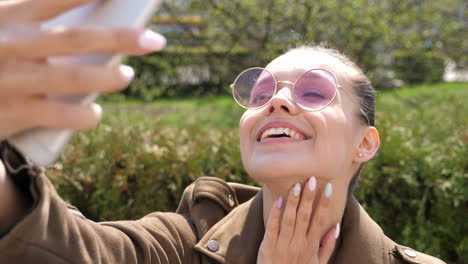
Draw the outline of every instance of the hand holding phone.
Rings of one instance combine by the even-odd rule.
[[[142,54],[162,48],[164,39],[149,31],[138,29],[132,30],[127,28],[140,28],[150,20],[160,1],[152,0],[100,0],[78,7],[54,19],[42,24],[42,31],[30,26],[41,19],[55,16],[50,11],[58,8],[38,6],[38,12],[43,11],[48,14],[39,14],[32,12],[25,12],[22,18],[20,12],[15,13],[13,5],[9,10],[17,15],[9,21],[19,21],[19,17],[24,19],[23,24],[12,25],[4,16],[0,22],[0,33],[6,33],[12,36],[19,36],[17,32],[25,31],[30,33],[12,39],[5,50],[0,45],[0,57],[11,62],[8,67],[0,67],[0,75],[17,77],[12,80],[0,79],[0,118],[0,137],[8,137],[9,141],[37,165],[49,165],[57,159],[72,135],[72,130],[58,128],[83,129],[78,124],[79,117],[97,114],[91,106],[98,93],[118,90],[126,86],[131,78],[131,70],[123,66],[116,66],[123,56],[116,54]],[[30,9],[44,1],[26,0],[28,1],[10,1],[10,3],[17,2],[17,6],[30,5]],[[11,133],[32,128],[10,138]],[[65,11],[65,4],[61,1],[57,1]],[[69,3],[68,8],[73,7],[73,3]],[[0,5],[0,13],[4,10]]]

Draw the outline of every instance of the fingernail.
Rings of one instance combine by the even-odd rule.
[[[308,187],[310,191],[314,191],[316,188],[316,179],[313,175],[309,180],[308,185]]]
[[[134,79],[135,74],[134,70],[129,66],[123,65],[122,64],[119,68],[119,70],[124,79],[128,82],[129,82]]]
[[[300,195],[301,189],[301,185],[298,183],[296,183],[293,189],[293,194],[296,198],[297,197]]]
[[[92,104],[92,108],[93,110],[100,119],[102,116],[103,109],[102,108],[99,104]]]
[[[340,224],[339,222],[336,226],[335,234],[335,238],[336,240],[339,236],[340,232]]]
[[[280,208],[282,207],[283,199],[282,197],[279,197],[277,201],[277,207]]]
[[[150,30],[145,30],[145,31],[141,33],[138,39],[139,44],[142,49],[154,51],[159,50],[165,47],[166,43],[167,42],[165,37]]]
[[[333,184],[329,183],[326,185],[325,192],[325,196],[328,198],[330,198],[332,194],[333,188],[332,189],[332,185]]]

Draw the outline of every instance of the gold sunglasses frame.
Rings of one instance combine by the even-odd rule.
[[[286,81],[278,81],[273,73],[261,67],[253,67],[245,70],[241,72],[230,86],[231,87],[233,96],[236,102],[242,107],[248,110],[254,110],[262,108],[270,102],[272,98],[271,98],[264,104],[260,106],[256,107],[246,107],[241,104],[236,98],[234,90],[234,85],[237,81],[241,75],[248,71],[253,70],[261,70],[266,72],[270,74],[275,82],[275,89],[272,97],[277,94],[278,90],[278,84],[282,83],[292,85],[292,99],[296,105],[305,110],[311,112],[316,112],[324,109],[332,103],[336,96],[338,89],[343,89],[341,85],[338,83],[337,79],[333,73],[328,70],[320,68],[315,68],[308,70],[300,75],[294,82]],[[316,109],[309,108],[301,104],[297,103],[294,94],[294,90],[296,86],[297,81],[303,76],[308,73],[315,70],[320,70],[324,71],[328,73],[333,77],[336,87],[335,92],[332,99],[324,106],[322,108]]]
[[[272,100],[273,96],[277,94],[278,90],[278,84],[281,83],[292,85],[292,99],[294,103],[302,109],[311,112],[317,112],[322,110],[329,106],[334,100],[337,94],[339,89],[343,90],[350,98],[352,98],[344,88],[339,84],[337,79],[335,75],[330,71],[326,69],[320,68],[315,68],[308,70],[303,73],[297,78],[296,78],[295,82],[285,81],[278,81],[273,73],[261,67],[253,67],[247,69],[243,71],[236,77],[234,81],[230,86],[232,93],[234,99],[238,105],[247,110],[254,110],[262,108],[266,105]],[[294,90],[296,86],[297,81],[304,75],[314,70],[320,70],[324,71],[328,73],[333,77],[336,87],[335,92],[332,99],[324,106],[318,109],[309,108],[297,102],[294,95]],[[250,70],[260,70],[268,72],[272,76],[275,83],[275,89],[273,94],[271,98],[264,104],[260,106],[256,107],[245,107],[237,100],[234,85],[237,81],[241,75]],[[366,120],[368,125],[370,126],[370,120],[360,106],[360,111]]]

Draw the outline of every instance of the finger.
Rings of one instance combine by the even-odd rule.
[[[46,117],[43,120],[39,125],[43,127],[61,128],[65,128],[75,130],[88,130],[94,128],[98,124],[102,117],[102,107],[96,104],[92,104],[88,106],[82,106],[73,104],[53,103],[49,103],[47,107],[44,112]]]
[[[311,177],[307,182],[304,187],[301,198],[297,214],[296,226],[294,232],[294,237],[306,236],[308,228],[311,222],[310,220],[311,218],[314,199],[316,186],[316,177]]]
[[[8,36],[3,39],[0,43],[0,57],[12,57],[26,59],[34,59],[55,56],[61,56],[91,53],[114,53],[136,55],[144,54],[162,49],[166,43],[166,39],[161,35],[152,31],[143,29],[116,28],[110,29],[86,28],[88,29],[57,29],[45,32],[30,32],[34,29],[23,29],[27,26],[22,26],[23,30],[15,32],[29,32],[28,34],[22,33],[7,32]]]
[[[4,69],[0,74],[0,95],[4,97],[13,95],[15,96],[31,94],[44,94],[52,93],[67,94],[71,93],[78,94],[82,94],[94,92],[105,93],[116,91],[125,88],[134,77],[134,73],[133,69],[127,66],[121,65],[117,67],[112,67],[85,65],[47,65],[25,64],[12,64]]]
[[[0,106],[0,120],[9,124],[10,133],[7,137],[22,131],[38,127],[62,128],[76,130],[85,130],[90,129],[96,126],[101,118],[102,112],[102,108],[95,104],[84,106],[73,104],[67,104],[39,98],[29,98],[21,101],[6,103],[2,102]]]
[[[336,241],[339,235],[340,230],[340,224],[338,224],[328,232],[323,239],[321,244],[322,244],[321,248],[320,248],[318,253],[319,263],[328,263],[335,247]]]
[[[278,243],[284,246],[289,244],[294,233],[295,224],[296,220],[297,207],[299,202],[299,198],[301,191],[301,184],[297,183],[291,188],[283,215],[281,224],[279,237],[278,239]]]
[[[19,8],[24,1],[0,1],[0,25],[3,25],[10,21],[13,14],[17,14],[19,9]]]
[[[268,220],[264,238],[264,243],[268,246],[274,247],[276,244],[278,237],[280,225],[281,215],[281,208],[283,203],[283,199],[281,196],[274,204],[271,209],[270,212]]]
[[[311,243],[312,247],[316,248],[319,244],[321,233],[321,228],[327,224],[327,219],[329,216],[329,208],[331,199],[330,198],[333,191],[332,184],[328,183],[320,197],[315,209],[311,224],[307,233],[307,238]]]
[[[61,14],[68,10],[81,5],[94,1],[94,0],[27,0],[15,0],[11,1],[7,1],[6,4],[10,8],[4,11],[2,7],[2,12],[5,12],[6,17],[10,20],[32,21],[37,22],[46,20],[52,18]]]

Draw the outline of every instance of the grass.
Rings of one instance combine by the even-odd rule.
[[[231,96],[224,96],[204,98],[172,99],[161,99],[147,104],[137,100],[127,100],[119,96],[111,96],[101,99],[105,112],[105,118],[104,123],[115,121],[153,123],[157,123],[162,126],[175,127],[183,127],[189,125],[200,124],[207,128],[231,129],[238,128],[238,122],[244,110],[235,103]],[[389,113],[405,111],[410,108],[414,110],[430,108],[432,103],[443,110],[443,105],[452,106],[452,102],[461,103],[456,115],[450,118],[456,118],[458,122],[462,122],[461,118],[467,113],[463,98],[468,98],[468,83],[442,83],[434,85],[424,85],[408,86],[392,90],[377,91],[377,114],[376,121],[378,126],[380,116],[385,116]],[[453,114],[449,110],[446,114]]]
[[[106,118],[112,118],[114,116],[129,121],[134,120],[137,122],[156,122],[161,125],[171,127],[183,127],[188,125],[201,124],[207,128],[233,128],[238,126],[239,119],[243,112],[243,109],[237,106],[231,97],[227,96],[222,96],[218,97],[181,99],[165,100],[160,100],[150,103],[143,103],[136,101],[124,102],[115,102],[104,100],[102,102]]]

